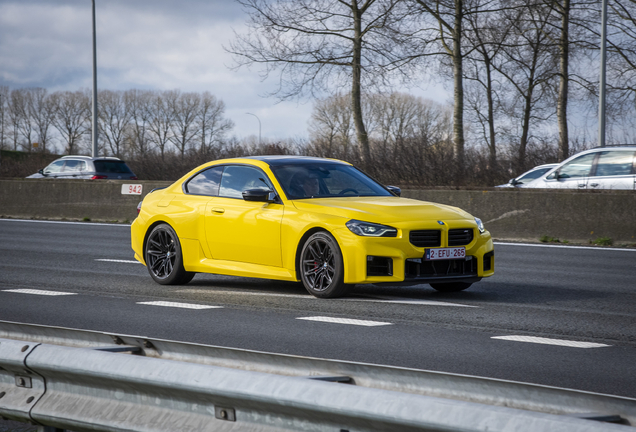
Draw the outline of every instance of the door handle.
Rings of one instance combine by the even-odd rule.
[[[593,183],[589,185],[593,186],[591,187],[596,187],[600,185],[597,183]]]
[[[223,214],[225,211],[225,209],[221,208],[213,208],[211,209],[213,213]]]
[[[578,184],[579,189],[580,188],[583,188],[587,185],[583,184]]]

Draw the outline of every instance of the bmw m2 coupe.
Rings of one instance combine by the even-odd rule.
[[[213,161],[198,167],[168,187],[149,193],[140,204],[138,216],[132,224],[132,246],[137,260],[146,265],[151,277],[159,284],[187,284],[198,272],[302,282],[308,292],[321,299],[342,296],[355,284],[427,284],[439,291],[460,291],[494,273],[494,248],[490,233],[484,227],[481,221],[458,208],[400,197],[399,188],[383,186],[347,162],[329,159],[291,156],[261,156]]]

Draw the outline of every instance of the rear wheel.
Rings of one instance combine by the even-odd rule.
[[[145,254],[145,260],[150,276],[158,283],[164,285],[177,285],[186,284],[191,281],[195,274],[194,272],[186,272],[183,266],[183,259],[181,247],[175,231],[167,224],[161,224],[154,227],[148,238]]]
[[[470,287],[473,283],[459,282],[452,282],[448,283],[431,283],[430,286],[436,290],[442,292],[456,292],[464,290]]]
[[[317,297],[322,298],[330,298],[341,297],[347,293],[349,286],[343,282],[344,278],[344,273],[342,255],[339,247],[335,239],[328,232],[317,232],[308,238],[303,246],[300,259],[300,272],[301,280],[308,292]]]

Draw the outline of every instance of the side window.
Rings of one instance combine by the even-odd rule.
[[[66,163],[63,169],[64,172],[78,172],[84,170],[83,166],[85,165],[85,161],[73,160],[66,160]]]
[[[607,152],[602,152],[597,163],[596,176],[609,176],[630,175],[632,171],[632,166],[634,158],[634,152],[626,151],[609,151]]]
[[[219,195],[223,197],[238,198],[242,199],[242,192],[249,189],[269,189],[274,190],[273,186],[265,174],[259,169],[247,166],[226,166],[222,176]]]
[[[560,168],[559,173],[559,178],[571,178],[584,177],[589,176],[594,159],[597,153],[591,153],[577,158]]]
[[[194,176],[186,185],[186,192],[190,194],[212,196],[217,196],[219,192],[220,181],[224,166],[219,166],[208,169]]]
[[[63,166],[65,161],[63,160],[57,160],[59,161],[55,161],[46,167],[43,171],[46,174],[54,173],[58,173],[61,172]]]

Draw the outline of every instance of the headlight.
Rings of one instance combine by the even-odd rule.
[[[397,237],[397,229],[392,227],[383,225],[366,222],[355,220],[351,220],[346,223],[347,228],[352,232],[357,235],[361,236],[382,237]]]
[[[486,230],[481,219],[474,217],[475,221],[480,232],[480,233],[484,233]]]

